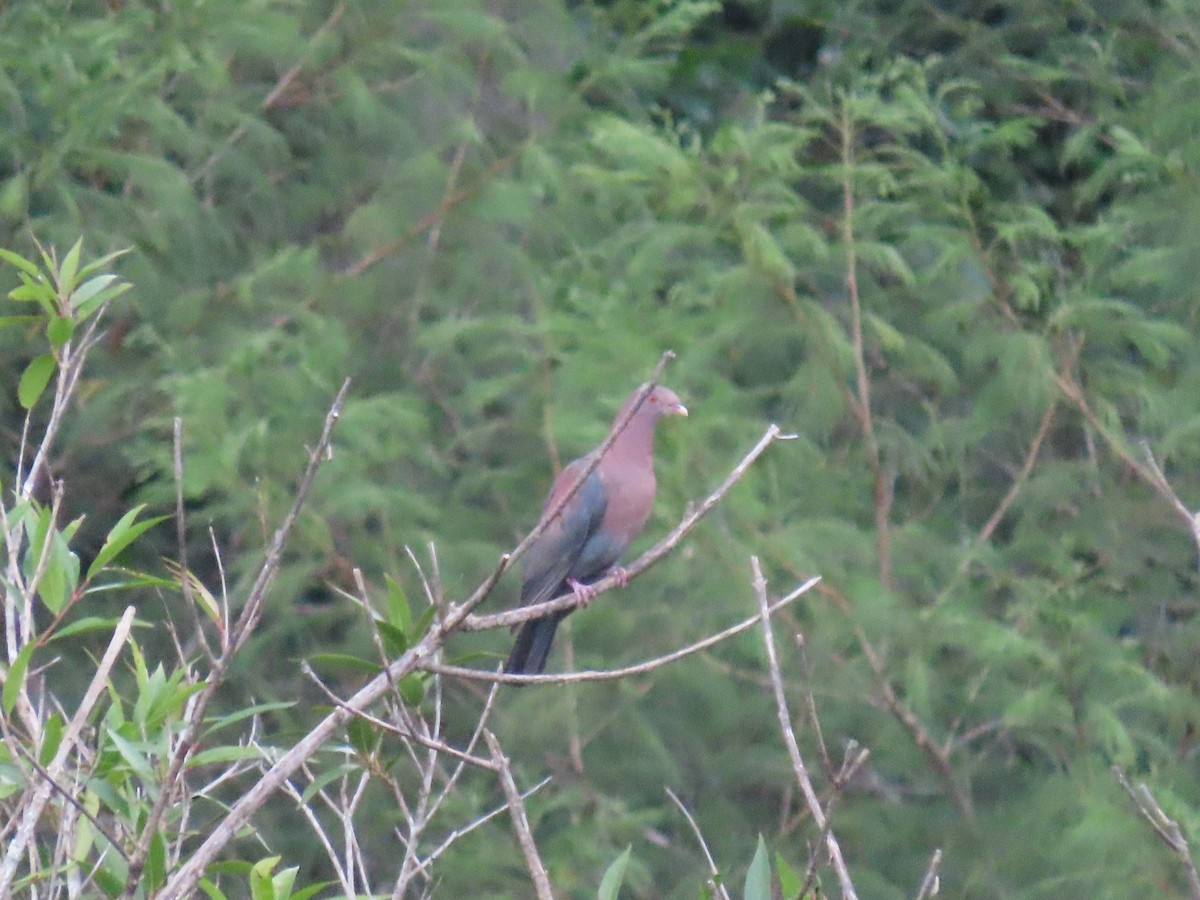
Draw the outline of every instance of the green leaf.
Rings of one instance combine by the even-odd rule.
[[[803,884],[801,878],[780,854],[776,852],[774,861],[776,873],[779,881],[780,892],[784,898],[798,897]]]
[[[107,733],[120,755],[128,765],[130,769],[146,787],[154,784],[155,780],[153,768],[144,753],[114,729],[108,728]]]
[[[210,900],[228,900],[227,896],[211,881],[206,878],[201,878],[199,882],[199,887],[203,890]]]
[[[324,666],[330,669],[350,669],[375,675],[381,671],[381,667],[378,662],[345,653],[321,653],[308,658],[314,666]]]
[[[0,248],[0,259],[3,259],[35,279],[41,278],[41,272],[37,264],[7,249]]]
[[[84,277],[97,270],[104,267],[114,260],[130,252],[131,248],[124,248],[119,250],[111,252],[83,266],[79,272],[79,277]]]
[[[144,874],[146,885],[152,893],[165,884],[167,872],[167,847],[161,831],[156,829],[151,839],[145,865]]]
[[[624,851],[609,865],[604,874],[598,891],[597,900],[618,900],[619,891],[622,884],[625,871],[631,857],[631,845],[628,845]]]
[[[40,321],[43,317],[36,315],[17,315],[13,316],[0,316],[0,328],[23,324],[27,324]]]
[[[324,772],[312,780],[305,788],[301,795],[301,804],[306,803],[326,785],[346,775],[362,771],[360,766],[342,763]]]
[[[274,868],[281,860],[280,855],[263,859],[254,864],[251,870],[250,877],[251,892],[252,900],[276,900],[277,896],[270,876]]]
[[[121,282],[91,296],[85,300],[80,301],[73,307],[77,318],[81,320],[86,319],[98,308],[105,303],[131,289],[132,285],[127,282]]]
[[[151,527],[167,518],[166,516],[155,517],[138,523],[134,521],[146,504],[140,504],[129,511],[114,525],[107,536],[104,544],[89,567],[86,578],[89,582],[93,576],[130,544]]]
[[[57,316],[50,319],[47,325],[47,335],[54,350],[59,350],[72,336],[75,326],[75,321],[71,317]]]
[[[362,756],[369,756],[377,749],[381,737],[376,726],[364,719],[356,716],[347,723],[347,734],[353,748]]]
[[[0,703],[7,717],[11,715],[24,680],[29,663],[36,646],[36,642],[30,641],[20,651],[8,670],[0,699]]]
[[[391,656],[399,656],[407,650],[409,645],[404,631],[400,628],[385,622],[376,622],[383,641],[385,651]]]
[[[30,362],[21,376],[18,387],[18,399],[22,407],[27,410],[31,409],[36,404],[49,382],[56,368],[56,362],[53,356],[49,354],[43,354]]]
[[[406,638],[410,631],[412,622],[410,608],[405,594],[402,588],[389,574],[385,574],[387,608],[388,622],[399,630]]]
[[[64,723],[60,714],[54,713],[47,721],[42,733],[42,743],[38,754],[40,763],[44,766],[49,765],[59,747],[64,729]]]
[[[420,673],[412,673],[401,680],[398,686],[399,693],[406,704],[417,707],[422,701],[425,694],[425,680]]]
[[[99,630],[113,630],[120,619],[89,616],[78,619],[54,632],[50,639],[52,641],[78,634],[91,632]],[[140,622],[141,627],[153,627],[147,622]]]
[[[760,833],[756,851],[747,873],[744,889],[745,900],[771,900],[771,877],[769,857],[765,842]]]
[[[58,273],[58,284],[60,293],[65,297],[73,290],[78,269],[83,237],[80,237],[66,254]]]
[[[107,287],[117,280],[118,276],[111,273],[105,273],[94,277],[83,283],[72,293],[70,305],[75,310],[82,304],[103,291]]]
[[[275,702],[263,703],[239,710],[226,716],[221,717],[211,721],[205,733],[206,737],[223,728],[249,717],[263,713],[292,708],[296,701],[277,701]]]

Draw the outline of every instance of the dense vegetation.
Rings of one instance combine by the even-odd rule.
[[[1050,0],[517,3],[259,0],[13,0],[0,4],[0,245],[48,270],[46,306],[5,299],[2,324],[1,450],[11,559],[47,537],[12,476],[50,420],[52,387],[32,406],[30,363],[67,346],[59,299],[71,296],[67,253],[82,234],[84,261],[127,248],[108,268],[134,287],[109,304],[50,460],[64,488],[56,522],[87,571],[129,509],[169,516],[176,506],[173,419],[181,418],[188,566],[205,589],[244,603],[342,379],[353,379],[342,415],[254,631],[213,695],[207,744],[243,761],[292,745],[331,703],[301,668],[304,660],[343,698],[367,677],[348,659],[374,656],[374,634],[357,605],[356,567],[374,598],[405,596],[419,618],[424,574],[460,603],[535,522],[554,468],[600,441],[619,404],[673,348],[665,378],[692,411],[658,436],[659,499],[643,548],[721,481],[772,421],[800,439],[771,447],[671,557],[574,617],[551,667],[611,668],[658,656],[756,612],[749,556],[758,555],[775,594],[816,573],[822,584],[778,616],[776,628],[799,738],[861,897],[912,897],[935,848],[943,848],[942,897],[1190,897],[1185,864],[1142,820],[1111,769],[1145,784],[1187,837],[1200,835],[1198,543],[1168,493],[1200,506],[1200,6],[1191,0],[1073,4]],[[553,776],[526,804],[556,897],[593,897],[609,864],[631,845],[621,897],[697,897],[709,867],[667,787],[692,811],[728,884],[740,886],[760,836],[783,869],[803,873],[821,838],[796,790],[755,631],[673,665],[619,681],[500,690],[490,721],[523,789]],[[39,629],[87,625],[23,656],[11,623],[18,590],[9,576],[1,800],[16,807],[33,772],[15,745],[46,755],[10,673],[40,672],[32,703],[74,709],[129,602],[141,622],[193,627],[171,523],[145,530],[122,556],[123,588],[38,602]],[[138,720],[88,777],[141,787],[94,791],[100,822],[121,817],[167,773],[189,689],[141,721],[133,697],[205,677],[201,648],[161,628],[134,628],[138,659],[114,667],[106,734]],[[453,844],[432,871],[433,897],[526,897],[533,893],[507,818],[502,815]],[[299,867],[298,886],[334,877],[295,799],[279,796],[225,856]],[[398,866],[396,796],[370,778],[357,808],[356,833],[374,890],[390,894]],[[333,779],[397,756],[391,777],[406,775],[396,736],[359,726],[312,757],[310,777]],[[244,768],[152,851],[145,896],[257,775]],[[471,775],[449,796],[424,850],[504,800],[495,778]],[[445,676],[436,693],[447,741],[465,745],[486,689]],[[447,660],[489,669],[507,649],[507,630],[453,636]],[[870,750],[869,762],[836,793],[821,758],[809,696],[836,769],[847,741]],[[236,865],[209,877],[239,897],[249,876]],[[109,853],[99,888],[119,894],[125,872]],[[517,590],[510,574],[480,613],[504,609]],[[405,695],[432,716],[433,680]],[[257,705],[253,753],[235,748]],[[821,890],[836,897],[837,878],[821,863]],[[8,264],[3,292],[22,283]]]

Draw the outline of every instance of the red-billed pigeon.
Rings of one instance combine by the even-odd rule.
[[[616,568],[616,563],[642,529],[652,509],[656,486],[652,457],[655,426],[662,415],[687,415],[687,410],[673,391],[657,385],[646,397],[581,486],[526,551],[520,606],[548,601],[571,590],[585,600],[589,595],[588,584]],[[503,671],[514,674],[535,674],[543,672],[556,628],[568,611],[560,611],[523,623]],[[571,462],[556,478],[542,513],[544,518],[589,465],[597,450]],[[644,390],[644,386],[633,393],[614,422],[615,429]]]

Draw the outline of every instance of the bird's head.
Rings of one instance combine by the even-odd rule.
[[[666,415],[688,416],[688,410],[674,391],[662,385],[656,385],[646,397],[638,411],[639,415],[648,414],[656,418]],[[643,385],[631,395],[627,405],[635,403],[647,386]]]

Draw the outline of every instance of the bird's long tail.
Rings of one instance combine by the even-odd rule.
[[[527,622],[522,625],[504,668],[504,672],[510,674],[541,674],[544,670],[557,626],[564,614],[552,614],[545,617]]]

